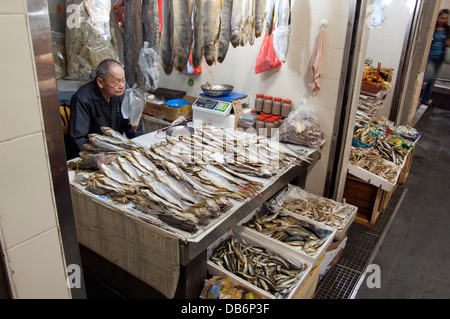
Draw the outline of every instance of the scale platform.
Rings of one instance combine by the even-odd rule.
[[[206,122],[218,127],[227,128],[234,128],[234,114],[232,114],[233,107],[232,105],[233,101],[246,98],[248,95],[233,92],[226,96],[215,97],[208,96],[202,93],[199,96],[196,101],[192,104],[194,125],[200,122]]]

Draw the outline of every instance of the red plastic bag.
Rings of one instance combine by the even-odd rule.
[[[255,69],[255,74],[257,74],[279,67],[282,63],[276,56],[273,46],[273,31],[269,37],[266,33],[261,46],[260,51],[257,57]]]

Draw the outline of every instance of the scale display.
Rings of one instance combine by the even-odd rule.
[[[216,113],[229,114],[231,109],[231,102],[225,101],[223,101],[200,97],[192,104],[193,108],[199,108],[205,110],[203,111],[208,111]]]

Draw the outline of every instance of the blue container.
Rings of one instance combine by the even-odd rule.
[[[352,146],[359,148],[367,149],[368,148],[372,147],[374,143],[370,144],[367,144],[353,137],[352,142]]]
[[[191,104],[191,102],[181,99],[174,99],[166,101],[166,105],[172,108],[179,108],[189,104]]]

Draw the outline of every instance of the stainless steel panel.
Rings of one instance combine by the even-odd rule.
[[[341,74],[338,99],[337,103],[332,137],[326,178],[324,190],[324,196],[329,198],[336,199],[339,183],[339,177],[343,168],[343,158],[346,145],[347,130],[351,114],[352,100],[353,93],[359,84],[355,83],[356,74],[358,60],[357,56],[362,36],[365,13],[364,11],[368,5],[366,0],[361,1],[351,0],[350,2],[347,32]]]
[[[417,28],[418,28],[423,5],[423,0],[416,0],[415,6],[411,6],[408,21],[408,25],[404,37],[404,41],[402,49],[395,87],[393,94],[392,102],[389,116],[389,120],[398,123],[401,106],[400,104],[402,96],[405,94],[406,87],[405,82],[408,72],[408,66],[412,58],[414,42],[416,37]]]
[[[62,240],[66,265],[75,264],[82,266],[81,261],[73,213],[68,177],[63,132],[60,115],[59,106],[59,102],[57,94],[56,77],[52,52],[52,45],[48,12],[47,1],[43,0],[27,0],[28,19],[32,40],[39,90],[39,95],[41,103],[46,141],[51,169],[51,177],[53,185],[59,224]],[[81,276],[82,288],[71,288],[72,298],[86,298],[83,276]]]

